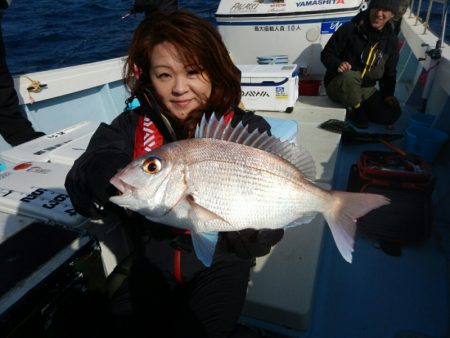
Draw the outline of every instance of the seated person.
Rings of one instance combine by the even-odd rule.
[[[341,26],[331,37],[321,54],[321,60],[326,68],[324,82],[328,96],[333,100],[342,103],[347,107],[348,117],[357,128],[367,128],[370,121],[390,126],[401,116],[401,108],[398,100],[394,95],[396,83],[396,68],[399,57],[398,39],[393,27],[392,20],[399,9],[399,0],[372,0],[367,10],[360,13],[349,22]],[[379,90],[375,87],[378,82]]]

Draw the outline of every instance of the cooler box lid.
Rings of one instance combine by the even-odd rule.
[[[61,163],[70,164],[84,152],[91,136],[98,127],[99,122],[89,121],[83,121],[74,125],[51,134],[45,135],[2,152],[1,155],[2,158],[13,163],[19,163],[25,161],[56,162],[61,161]]]
[[[75,160],[82,155],[85,151],[94,132],[93,131],[83,135],[76,139],[54,150],[49,153],[49,161],[53,162],[67,165],[72,166]]]
[[[86,219],[75,211],[68,195],[64,187],[65,178],[71,166],[56,163],[40,162],[24,162],[22,163],[8,166],[6,170],[0,172],[0,212],[25,216],[46,222],[50,221],[70,226],[80,225]]]
[[[258,78],[258,82],[262,80],[259,78],[289,78],[297,76],[299,71],[299,66],[296,64],[254,64],[252,65],[236,65],[241,70],[241,74],[242,82],[249,82],[243,79],[246,78]]]

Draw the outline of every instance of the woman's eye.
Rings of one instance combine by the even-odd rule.
[[[165,80],[163,79],[168,79],[170,78],[170,74],[166,73],[159,73],[161,74],[157,74],[157,78],[160,79]]]
[[[187,75],[191,77],[196,76],[200,73],[200,71],[193,69],[191,70],[189,70],[187,71]]]

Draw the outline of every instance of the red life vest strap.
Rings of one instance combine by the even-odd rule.
[[[181,269],[181,258],[182,250],[177,248],[176,248],[174,252],[174,276],[177,283],[181,285],[184,284],[183,277]],[[172,231],[174,234],[181,235],[186,235],[190,234],[190,231],[181,229],[174,228]]]
[[[176,282],[181,285],[182,283],[183,285],[183,278],[181,270],[181,250],[179,249],[175,249],[174,254],[174,274]]]

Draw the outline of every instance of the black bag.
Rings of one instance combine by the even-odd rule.
[[[347,191],[383,194],[391,200],[390,204],[374,210],[359,219],[357,225],[359,231],[368,237],[378,241],[383,245],[418,243],[427,239],[431,232],[431,195],[433,188],[434,180],[427,163],[419,158],[409,158],[393,152],[371,151],[365,151],[361,155],[357,163],[352,165],[350,170]]]

